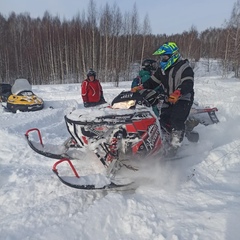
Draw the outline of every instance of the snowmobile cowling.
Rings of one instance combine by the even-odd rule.
[[[118,143],[117,144],[122,146],[118,148],[118,154],[120,155],[129,156],[136,155],[142,157],[149,154],[157,153],[161,147],[162,142],[161,139],[161,133],[159,130],[159,122],[152,111],[143,107],[136,110],[129,109],[127,110],[121,110],[121,114],[117,113],[115,109],[109,108],[97,111],[97,116],[89,116],[89,114],[82,114],[80,110],[67,115],[65,119],[69,133],[70,133],[80,146],[88,146],[91,150],[93,142],[97,145],[106,142],[110,144],[112,140],[116,138]]]

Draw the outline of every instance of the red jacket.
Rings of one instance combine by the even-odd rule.
[[[103,95],[102,87],[99,81],[100,80],[95,79],[94,81],[90,81],[87,79],[86,79],[82,82],[81,89],[81,93],[83,101],[84,102],[88,103],[93,102],[98,102],[102,99],[101,98]]]

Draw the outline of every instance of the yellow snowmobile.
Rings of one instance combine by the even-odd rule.
[[[30,111],[35,111],[40,110],[43,108],[44,104],[43,100],[37,96],[32,92],[32,87],[28,81],[27,79],[16,79],[11,89],[12,94],[8,97],[6,105],[6,110],[16,113],[18,110],[23,112]]]

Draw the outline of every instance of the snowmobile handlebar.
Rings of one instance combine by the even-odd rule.
[[[167,95],[162,93],[158,93],[157,91],[150,89],[142,89],[144,90],[140,90],[139,93],[141,96],[143,100],[143,103],[141,104],[148,106],[148,107],[153,106],[158,104],[160,100],[161,101],[166,100],[167,96]]]
[[[126,101],[134,100],[135,102],[134,108],[137,105],[144,105],[148,107],[156,105],[162,100],[165,100],[167,96],[165,94],[159,93],[154,90],[150,89],[143,89],[137,92],[125,91],[124,91],[114,98],[111,104],[111,106],[112,106],[117,103],[128,102]]]

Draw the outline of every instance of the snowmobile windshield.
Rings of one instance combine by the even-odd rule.
[[[113,109],[129,109],[136,106],[136,100],[129,100],[127,101],[114,103],[112,106]]]
[[[32,87],[28,81],[27,79],[16,79],[14,84],[13,85],[11,91],[13,92],[11,93],[16,95],[23,91],[32,91]]]

